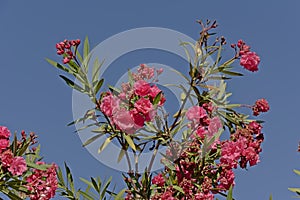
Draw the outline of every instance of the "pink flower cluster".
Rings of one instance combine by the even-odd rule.
[[[253,115],[256,116],[260,114],[260,112],[265,112],[269,111],[270,108],[267,100],[265,99],[260,99],[258,100],[257,100],[252,108],[253,112]]]
[[[65,40],[62,42],[56,44],[57,54],[59,55],[63,55],[63,63],[66,64],[70,62],[74,57],[74,55],[71,49],[71,48],[73,45],[76,49],[80,43],[80,40],[78,39],[76,40]]]
[[[220,161],[220,165],[225,169],[230,170],[237,167],[238,165],[242,168],[246,168],[248,163],[252,166],[256,165],[259,161],[259,154],[262,150],[260,146],[264,139],[264,137],[261,132],[262,126],[254,120],[246,126],[248,127],[242,129],[238,129],[235,133],[231,135],[231,140],[227,140],[221,143],[221,147],[222,151]]]
[[[14,176],[21,176],[27,169],[27,167],[26,162],[24,158],[20,156],[14,156],[10,149],[9,150],[10,141],[9,143],[10,132],[7,127],[1,126],[0,127],[0,146],[1,152],[0,156],[2,169],[5,171],[7,170],[8,171]]]
[[[196,136],[200,137],[200,139],[204,139],[205,137],[206,136],[210,138],[221,128],[222,128],[222,124],[220,120],[217,116],[213,117],[209,117],[209,115],[212,111],[214,109],[211,103],[207,103],[201,106],[194,106],[188,109],[186,113],[186,115],[187,119],[193,122],[189,125],[192,130],[195,130]]]
[[[57,179],[56,172],[57,167],[56,164],[52,164],[47,170],[43,170],[35,169],[33,170],[31,175],[26,178],[27,184],[27,189],[31,192],[30,197],[31,200],[47,200],[53,197],[54,197],[56,189],[57,189],[58,185]],[[37,162],[38,165],[45,164],[44,162]]]
[[[239,40],[236,46],[235,44],[231,45],[234,48],[238,47],[239,51],[240,61],[240,65],[244,67],[246,69],[252,72],[258,71],[258,66],[260,62],[260,58],[255,52],[251,52],[250,50],[250,46],[246,45],[244,41],[243,40]]]
[[[137,74],[132,73],[134,78],[133,83],[128,82],[122,84],[122,89],[121,94],[115,95],[110,92],[102,93],[102,97],[100,101],[100,110],[109,118],[111,123],[118,129],[128,134],[133,134],[137,130],[143,127],[145,122],[152,121],[156,115],[158,106],[162,106],[165,102],[165,98],[160,89],[154,84],[147,82],[147,80],[152,79],[154,75],[154,70],[151,68],[143,64],[140,67]],[[158,98],[157,102],[154,101]],[[152,72],[149,75],[148,72]]]

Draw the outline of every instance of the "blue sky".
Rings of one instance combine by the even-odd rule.
[[[56,161],[61,166],[65,160],[71,167],[76,177],[86,177],[99,175],[104,178],[108,174],[118,178],[117,172],[103,165],[91,156],[85,148],[81,147],[81,142],[78,136],[73,133],[74,128],[65,125],[72,120],[72,90],[65,85],[58,77],[60,73],[45,61],[46,57],[59,60],[55,52],[55,43],[66,38],[74,39],[89,36],[92,47],[114,34],[134,28],[151,26],[169,28],[183,33],[197,40],[200,28],[195,21],[199,19],[216,19],[220,25],[218,29],[218,33],[225,36],[229,43],[244,39],[261,57],[260,69],[258,73],[251,73],[245,72],[246,77],[229,81],[229,88],[233,95],[232,100],[252,104],[256,99],[264,97],[268,99],[272,110],[262,118],[266,121],[264,126],[265,140],[260,164],[246,171],[238,171],[234,193],[236,199],[250,200],[257,199],[268,199],[269,195],[273,194],[274,199],[291,199],[293,193],[287,191],[287,187],[300,186],[300,178],[293,174],[292,170],[299,167],[299,155],[296,151],[299,138],[299,106],[300,99],[298,78],[300,71],[298,64],[299,56],[300,15],[299,11],[300,2],[296,0],[282,1],[262,1],[256,0],[244,2],[236,0],[224,1],[207,1],[193,0],[184,2],[179,0],[167,1],[140,1],[136,0],[126,1],[60,1],[56,0],[48,1],[6,1],[0,0],[0,40],[1,74],[0,123],[9,127],[11,131],[35,131],[39,136],[39,140],[42,145],[42,152],[48,162]],[[130,55],[122,57],[118,62],[124,61],[123,65],[138,64],[137,62],[159,62],[159,55],[154,52],[144,52],[142,56]]]

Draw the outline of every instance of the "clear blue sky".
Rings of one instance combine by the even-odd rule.
[[[300,100],[299,89],[299,77],[300,71],[299,64],[300,4],[299,0],[279,1],[240,1],[236,0],[224,1],[202,1],[198,0],[182,1],[177,0],[169,1],[140,1],[136,0],[126,1],[60,1],[56,0],[48,1],[8,1],[0,0],[0,43],[1,73],[0,84],[1,88],[0,107],[0,124],[7,126],[13,131],[19,131],[23,130],[36,132],[42,145],[42,152],[48,162],[56,161],[60,166],[66,160],[77,177],[102,176],[113,175],[118,178],[117,172],[104,166],[90,155],[87,150],[82,147],[79,137],[73,133],[74,128],[65,125],[72,120],[72,90],[65,85],[58,77],[60,73],[45,61],[46,57],[57,59],[55,52],[55,43],[66,38],[74,39],[89,36],[92,45],[96,45],[110,36],[132,28],[151,26],[168,28],[179,31],[195,39],[199,36],[199,26],[194,22],[198,19],[216,19],[220,25],[217,33],[226,36],[229,42],[234,42],[241,38],[251,45],[256,52],[261,56],[261,63],[259,72],[254,74],[246,72],[244,78],[230,81],[229,88],[233,93],[232,101],[240,101],[251,104],[257,99],[264,97],[268,99],[271,106],[271,111],[263,117],[266,122],[264,126],[265,140],[260,164],[246,171],[238,171],[234,196],[239,200],[267,199],[272,192],[275,200],[291,199],[292,193],[286,189],[292,186],[300,186],[300,178],[293,174],[292,170],[300,167],[299,159],[300,155],[296,151],[299,138],[299,104]],[[144,59],[136,62],[144,62],[153,61],[143,53]],[[130,59],[125,59],[128,65]]]

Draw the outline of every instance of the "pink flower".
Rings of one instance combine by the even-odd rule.
[[[202,118],[206,117],[207,115],[206,110],[199,106],[194,106],[190,108],[189,109],[186,114],[188,120],[193,121],[198,121]]]
[[[254,117],[255,116],[256,116],[260,114],[260,112],[265,112],[269,111],[270,108],[268,103],[266,99],[260,99],[256,101],[254,106],[252,108]]]
[[[211,119],[208,127],[208,131],[210,136],[212,136],[216,133],[217,133],[220,128],[222,128],[222,124],[219,118],[220,117],[215,117]]]
[[[0,150],[4,150],[8,148],[9,146],[9,140],[7,139],[0,139]]]
[[[13,155],[11,151],[12,150],[8,150],[4,152],[3,152],[0,157],[1,157],[1,162],[3,167],[9,167],[13,161]]]
[[[120,100],[112,95],[109,91],[105,97],[104,96],[101,102],[100,108],[101,110],[106,116],[111,117],[113,114],[113,110],[119,107],[119,102]]]
[[[253,134],[261,134],[261,130],[262,128],[261,124],[257,123],[259,122],[253,121],[249,123],[248,126],[248,127]]]
[[[136,126],[141,128],[142,126],[143,128],[145,120],[143,116],[143,115],[139,113],[136,109],[132,109],[131,111],[130,109],[130,113],[133,120]]]
[[[145,115],[149,113],[152,109],[153,111],[153,106],[149,99],[141,98],[137,100],[134,105],[137,111],[140,112]]]
[[[30,197],[31,200],[47,200],[52,198],[55,196],[55,192],[58,186],[58,183],[56,173],[57,165],[53,164],[46,170],[42,170],[34,169],[33,174],[26,178],[27,184],[27,189],[31,192]],[[45,164],[42,162],[38,162],[35,164]]]
[[[243,54],[240,59],[240,65],[244,67],[246,69],[253,72],[258,71],[258,66],[260,62],[260,57],[254,52],[248,52],[244,54]]]
[[[128,134],[132,134],[137,130],[136,125],[134,121],[131,116],[130,112],[123,108],[119,108],[114,111],[113,120],[114,124],[118,127],[117,128]]]
[[[150,93],[149,94],[153,102],[154,98],[162,91],[155,85],[152,85],[150,89]],[[160,100],[158,104],[158,105],[162,106],[166,100],[163,94],[160,95]]]
[[[160,187],[163,187],[165,183],[165,180],[163,176],[161,175],[163,174],[159,174],[152,179],[152,184],[155,184]]]
[[[257,153],[253,147],[249,147],[245,149],[242,153],[243,156],[245,157],[246,161],[249,161],[250,166],[254,166],[255,165],[259,162],[260,162],[258,153]]]
[[[10,166],[8,169],[12,174],[13,175],[21,176],[27,169],[27,167],[25,159],[23,157],[17,156],[18,157],[14,157]]]
[[[229,190],[230,186],[235,184],[234,181],[235,177],[233,172],[232,170],[222,169],[221,173],[219,179],[218,177],[219,184],[218,188],[224,189],[225,190]]]
[[[149,94],[150,90],[150,84],[143,80],[138,80],[138,81],[134,83],[134,90],[135,94],[143,97]]]
[[[10,132],[7,127],[3,126],[0,126],[0,138],[2,138],[6,139],[10,137]]]

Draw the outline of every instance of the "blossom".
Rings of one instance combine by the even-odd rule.
[[[151,88],[150,84],[143,80],[139,80],[135,82],[134,85],[134,90],[135,94],[143,97],[149,94],[150,90],[150,86]]]
[[[3,126],[0,126],[0,138],[5,138],[6,139],[10,137],[10,132],[7,127]]]
[[[161,187],[165,184],[165,180],[163,176],[161,175],[163,174],[159,174],[152,179],[152,184],[156,184],[157,186]]]
[[[253,112],[253,115],[256,116],[260,114],[260,112],[265,112],[269,111],[270,108],[268,103],[266,99],[260,99],[258,100],[257,100],[252,108]]]
[[[7,169],[13,174],[11,175],[15,175],[19,176],[23,174],[27,169],[27,167],[25,159],[22,157],[18,156],[13,158],[9,168]]]
[[[253,121],[249,123],[248,126],[249,130],[253,132],[253,134],[258,134],[256,135],[261,134],[261,130],[262,128],[261,124],[255,121]]]
[[[119,108],[114,111],[113,120],[114,124],[118,127],[117,128],[128,134],[132,134],[137,130],[136,125],[134,121],[131,116],[130,112],[128,111],[124,108]]]
[[[190,108],[189,108],[186,114],[188,120],[193,121],[198,121],[202,118],[206,117],[207,115],[207,114],[204,108],[203,108],[199,106],[194,106]]]
[[[240,59],[240,65],[244,67],[246,69],[252,72],[258,71],[258,66],[260,62],[260,57],[254,52],[248,52],[244,54],[243,54]]]
[[[27,189],[32,193],[29,195],[31,200],[47,200],[52,198],[55,196],[55,192],[58,186],[57,176],[56,175],[56,171],[57,167],[56,164],[52,164],[47,170],[44,170],[34,169],[32,174],[26,178],[27,184]],[[38,165],[45,164],[44,162],[37,162]]]
[[[100,106],[101,111],[107,116],[110,117],[113,115],[113,110],[117,108],[118,108],[119,104],[119,102],[120,100],[112,95],[110,92],[108,92],[105,97],[102,98]]]
[[[1,158],[1,162],[3,167],[9,167],[13,161],[13,152],[12,154],[11,150],[6,150],[8,151],[3,152],[0,157]]]
[[[220,188],[224,190],[229,190],[230,186],[231,186],[235,184],[234,179],[235,179],[234,172],[230,169],[231,170],[225,169],[223,168],[220,174],[220,177],[218,178],[219,184],[218,188]]]
[[[9,140],[7,139],[0,139],[0,150],[4,150],[9,147]]]
[[[208,127],[208,131],[210,136],[213,136],[216,132],[217,134],[218,130],[222,127],[222,124],[219,118],[220,117],[215,117],[211,119]]]

